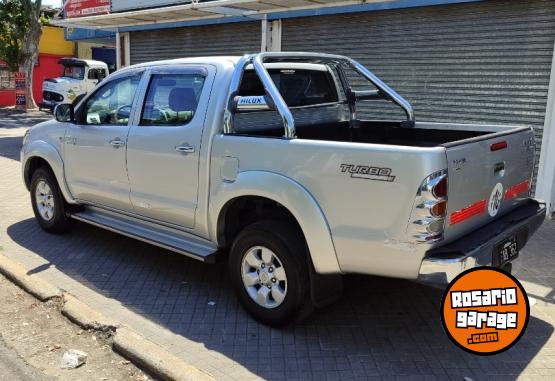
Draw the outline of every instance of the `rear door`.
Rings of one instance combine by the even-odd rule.
[[[199,155],[206,114],[215,71],[212,66],[182,66],[168,67],[150,70],[147,90],[141,102],[141,111],[130,130],[127,148],[127,167],[131,190],[130,197],[136,214],[163,222],[190,228],[194,227],[198,195],[199,167]]]
[[[518,128],[490,135],[447,144],[445,145],[448,164],[449,183],[448,202],[448,218],[446,225],[445,238],[449,240],[457,238],[481,226],[513,209],[525,200],[529,194],[530,184],[534,163],[534,137],[531,128]]]

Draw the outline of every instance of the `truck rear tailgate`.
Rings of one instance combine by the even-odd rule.
[[[534,163],[534,154],[535,147],[532,129],[523,127],[460,141],[445,144],[448,167],[448,198],[447,219],[445,225],[444,242],[449,242],[466,234],[509,212],[525,201],[529,194]]]

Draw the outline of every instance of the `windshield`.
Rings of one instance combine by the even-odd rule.
[[[82,80],[84,78],[85,68],[86,67],[80,66],[64,66],[62,74],[62,77],[66,77],[74,79]]]

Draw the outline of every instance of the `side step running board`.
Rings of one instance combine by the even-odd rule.
[[[75,213],[70,216],[77,220],[102,228],[161,247],[174,252],[208,263],[215,263],[218,248],[197,237],[176,229],[161,226],[134,218],[120,215],[99,209],[89,207],[83,212]]]

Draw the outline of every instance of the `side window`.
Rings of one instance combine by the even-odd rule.
[[[339,101],[335,83],[329,72],[318,70],[290,69],[271,69],[268,70],[271,77],[286,103],[290,107],[309,106],[335,102]],[[256,96],[265,94],[264,88],[254,70],[248,70],[244,72],[243,79],[239,91],[239,95],[244,96]]]
[[[140,125],[149,126],[169,126],[186,125],[192,120],[195,114],[205,81],[205,77],[199,74],[153,74],[151,79],[147,93],[141,118]]]
[[[90,69],[88,73],[88,79],[95,80],[101,80],[105,78],[106,77],[106,73],[105,69]]]
[[[127,125],[130,114],[133,100],[142,74],[132,76],[113,80],[105,84],[88,99],[84,107],[82,124],[105,125]]]
[[[93,80],[98,79],[97,69],[90,69],[88,72],[88,79],[92,79]]]

